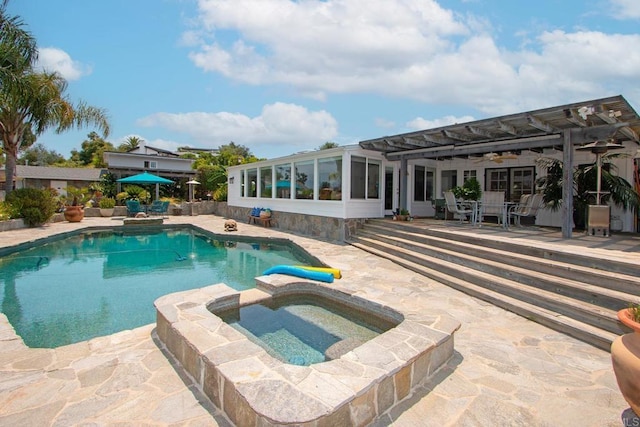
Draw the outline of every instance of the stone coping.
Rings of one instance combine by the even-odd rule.
[[[198,388],[237,425],[298,425],[302,426],[367,425],[412,394],[413,390],[433,375],[453,354],[453,334],[461,325],[453,319],[414,318],[404,315],[402,305],[388,307],[333,288],[326,284],[306,281],[283,275],[271,275],[256,278],[258,291],[252,290],[249,298],[223,284],[166,295],[156,300],[158,337],[191,376]],[[257,302],[272,295],[293,294],[304,291],[319,293],[397,321],[398,325],[336,359],[308,366],[289,365],[271,356],[260,346],[213,314],[210,309],[220,310]]]

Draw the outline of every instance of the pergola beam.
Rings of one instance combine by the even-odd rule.
[[[557,133],[562,132],[558,129],[546,122],[527,113],[526,117],[528,124],[533,127],[540,130],[550,134],[553,133]]]
[[[452,139],[459,140],[457,141],[469,142],[474,141],[469,137],[458,132],[456,132],[449,130],[442,130],[443,134],[449,138]]]
[[[472,133],[476,135],[484,137],[490,139],[495,139],[496,137],[497,136],[493,133],[487,130],[480,128],[476,126],[466,126],[466,129]]]

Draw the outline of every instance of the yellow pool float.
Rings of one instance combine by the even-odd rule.
[[[329,273],[333,274],[334,278],[336,279],[340,279],[341,277],[341,272],[339,269],[327,267],[323,267],[301,266],[296,266],[296,267],[307,270],[312,271],[317,271]]]

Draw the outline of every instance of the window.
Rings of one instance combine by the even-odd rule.
[[[442,188],[442,193],[448,191],[457,186],[457,170],[444,170],[441,172]]]
[[[273,190],[272,179],[272,170],[271,166],[265,167],[260,168],[260,198],[271,198]]]
[[[414,201],[421,202],[425,201],[425,167],[416,165],[414,168]]]
[[[525,168],[515,168],[511,169],[511,193],[509,197],[511,201],[518,201],[523,194],[533,194],[535,189],[534,184],[534,168],[530,167]]]
[[[422,166],[416,165],[414,169],[414,201],[420,202],[432,200],[434,199],[434,174],[433,170],[429,170]]]
[[[318,160],[318,181],[320,182],[319,193],[319,200],[342,200],[342,159],[341,155],[336,157],[328,158]]]
[[[366,158],[355,156],[351,156],[351,193],[350,195],[351,199],[365,199],[365,189],[366,167]]]
[[[380,172],[381,166],[380,161],[368,160],[367,187],[367,199],[376,199],[380,198]]]
[[[485,191],[502,191],[506,193],[508,186],[508,169],[492,169],[486,171],[487,177],[487,182],[485,186]]]
[[[476,170],[466,170],[464,171],[463,172],[463,184],[467,182],[469,179],[473,178],[477,179],[477,174]]]
[[[156,169],[157,167],[157,162],[155,161],[144,161],[144,168],[147,169]]]
[[[295,196],[296,199],[314,199],[314,161],[310,161],[297,162],[294,164],[295,176],[295,185],[296,183]]]
[[[253,168],[255,169],[248,169],[247,172],[247,197],[257,197],[257,169]]]
[[[275,165],[276,198],[280,198],[289,199],[291,198],[291,166],[292,165],[288,164]]]

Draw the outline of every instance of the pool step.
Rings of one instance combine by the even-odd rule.
[[[630,301],[640,301],[639,295],[640,283],[636,277],[577,264],[521,253],[521,245],[513,245],[511,251],[501,248],[495,248],[496,244],[481,245],[483,239],[478,239],[472,243],[456,241],[457,235],[450,235],[444,238],[440,235],[432,235],[430,230],[395,227],[388,220],[381,224],[372,220],[349,241],[352,245],[386,258],[426,276],[477,297],[607,350],[614,338],[628,330],[617,321],[616,310],[626,307]]]

